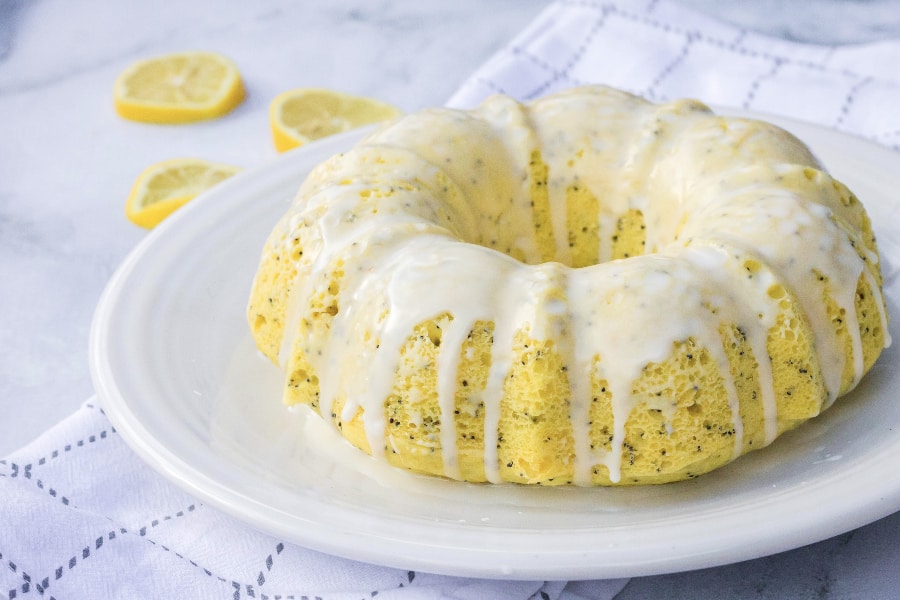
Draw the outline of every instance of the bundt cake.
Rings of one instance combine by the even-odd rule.
[[[616,485],[667,482],[700,476],[774,440],[778,435],[815,416],[856,385],[890,341],[875,239],[863,206],[846,187],[828,175],[802,142],[767,122],[717,116],[698,101],[684,100],[658,105],[607,87],[584,87],[523,104],[498,94],[473,110],[425,109],[385,125],[348,150],[315,168],[265,244],[249,302],[248,319],[259,350],[285,369],[284,402],[310,405],[359,448],[400,468],[462,480],[535,484]]]

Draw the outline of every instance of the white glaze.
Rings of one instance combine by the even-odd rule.
[[[304,268],[291,296],[281,358],[302,349],[319,378],[322,415],[328,415],[338,397],[346,400],[341,417],[347,421],[362,407],[368,443],[376,458],[384,454],[385,426],[384,405],[401,364],[399,351],[416,325],[449,314],[436,366],[441,421],[440,445],[446,476],[459,477],[453,409],[461,346],[478,321],[494,323],[491,362],[484,391],[484,468],[488,481],[500,482],[497,447],[500,404],[513,359],[513,337],[525,327],[536,341],[553,340],[569,370],[576,484],[590,484],[592,467],[606,465],[612,481],[619,482],[626,421],[634,406],[631,386],[648,364],[666,360],[676,342],[692,339],[711,354],[722,376],[734,426],[734,458],[742,452],[743,434],[737,395],[720,334],[722,325],[739,324],[757,360],[767,444],[778,434],[775,392],[765,338],[779,313],[768,289],[779,281],[796,296],[812,327],[830,403],[838,396],[845,357],[821,301],[817,272],[828,278],[830,294],[845,314],[852,341],[855,386],[864,371],[854,300],[859,277],[875,280],[832,217],[832,210],[781,186],[777,173],[790,163],[819,167],[798,143],[743,121],[719,121],[696,103],[680,102],[658,107],[627,95],[607,92],[592,94],[562,94],[540,102],[528,111],[504,97],[491,98],[473,115],[441,111],[374,134],[344,158],[319,168],[301,190],[290,229],[303,229]],[[564,265],[571,260],[566,233],[566,189],[574,183],[586,186],[600,199],[600,258],[611,257],[610,238],[618,217],[632,207],[643,211],[649,255],[574,269]],[[343,264],[339,308],[326,339],[299,339],[296,332],[310,298],[326,283],[316,278],[339,259]],[[541,264],[530,208],[528,166],[534,148],[549,167],[549,190],[556,256]],[[614,417],[612,451],[590,450],[590,380],[596,364],[612,392]],[[524,255],[528,264],[468,241],[491,239],[491,228],[514,230],[512,246]],[[469,207],[444,206],[428,185],[437,171],[444,171]],[[388,183],[403,201],[376,202],[377,213],[361,207],[361,194]],[[748,279],[735,255],[760,260],[766,267]],[[719,139],[725,132],[742,144],[731,148]],[[658,407],[669,417],[674,408],[669,401]],[[886,331],[885,308],[879,303],[881,326]],[[401,182],[414,183],[421,189],[402,190]],[[371,172],[372,157],[384,163]]]

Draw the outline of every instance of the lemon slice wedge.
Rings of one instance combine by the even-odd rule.
[[[138,61],[121,73],[114,83],[114,106],[119,115],[127,119],[142,122],[166,124],[176,124],[216,118],[228,113],[241,103],[245,96],[244,86],[238,69],[229,59],[214,53],[200,52],[182,52]]]
[[[240,171],[237,167],[215,163],[200,159],[190,158],[179,158],[165,161],[151,165],[137,177],[126,202],[125,212],[128,219],[135,224],[148,229],[153,228],[174,211],[211,187]]]
[[[275,97],[270,104],[270,123],[275,149],[282,152],[320,138],[372,123],[388,120],[403,114],[399,109],[389,104],[370,98],[351,95],[327,89],[303,88],[284,92]]]

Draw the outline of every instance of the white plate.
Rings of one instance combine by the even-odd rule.
[[[725,564],[790,549],[853,529],[900,509],[900,475],[895,465],[900,452],[900,375],[896,345],[887,351],[859,388],[819,418],[725,468],[689,482],[631,489],[594,489],[472,485],[413,475],[378,463],[349,446],[318,419],[280,407],[280,372],[256,355],[243,314],[263,241],[311,167],[349,146],[361,135],[355,132],[316,143],[282,156],[264,167],[237,176],[192,203],[153,232],[130,255],[111,280],[98,306],[91,338],[92,371],[97,391],[117,431],[147,463],[190,493],[262,530],[324,552],[384,565],[447,574],[525,579],[582,579],[646,575]],[[868,142],[802,123],[774,119],[809,143],[829,168],[864,200],[879,234],[890,312],[899,316],[900,213],[900,156]]]

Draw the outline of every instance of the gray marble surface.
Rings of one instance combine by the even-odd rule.
[[[782,0],[680,0],[681,4],[740,27],[786,40],[816,44],[857,44],[897,38],[900,33],[900,0],[800,0],[791,2]]]
[[[0,0],[0,387],[0,457],[21,446],[76,409],[92,392],[86,350],[93,309],[104,285],[118,264],[147,233],[126,221],[122,207],[135,176],[149,163],[181,155],[194,155],[251,168],[274,158],[265,111],[273,95],[290,87],[321,86],[382,98],[407,110],[443,103],[469,74],[530,21],[548,3],[544,0],[365,1],[297,2],[275,0],[253,3],[236,1],[155,4],[134,0]],[[900,598],[895,548],[900,544],[900,514],[844,535],[779,555],[715,569],[632,580],[617,598]],[[245,103],[225,119],[184,128],[151,126],[122,121],[112,111],[111,84],[119,72],[137,58],[190,48],[221,51],[239,63],[250,91]],[[782,38],[812,43],[856,43],[900,37],[900,0],[813,0],[791,3],[768,0],[682,0],[683,4],[743,27]]]

